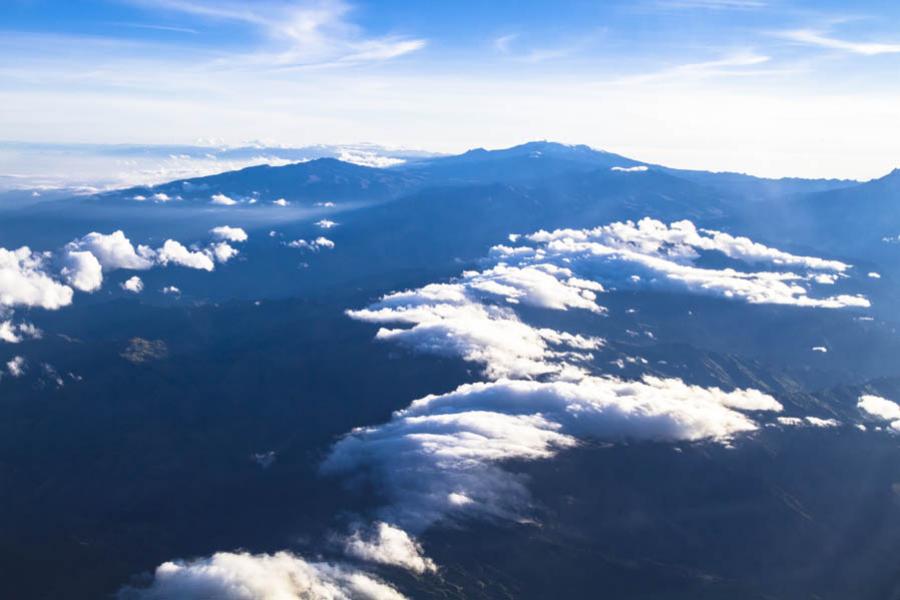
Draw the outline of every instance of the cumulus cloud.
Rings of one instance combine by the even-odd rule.
[[[323,229],[329,229],[334,227],[338,225],[338,223],[334,221],[327,219],[321,219],[314,224]]]
[[[758,429],[757,414],[782,411],[782,405],[771,396],[753,389],[728,391],[691,385],[680,380],[645,377],[637,381],[626,381],[600,373],[593,355],[605,342],[595,337],[533,326],[522,320],[517,308],[524,305],[555,311],[579,310],[600,319],[606,312],[597,300],[604,290],[601,280],[623,282],[638,268],[650,282],[661,276],[695,274],[724,278],[749,301],[765,299],[758,290],[771,290],[806,276],[789,273],[705,269],[694,264],[704,252],[716,252],[745,263],[763,262],[841,276],[850,266],[836,261],[793,255],[730,235],[696,230],[688,221],[667,226],[657,221],[644,220],[639,223],[619,223],[592,230],[564,230],[509,237],[514,246],[494,246],[483,270],[467,272],[448,282],[388,294],[366,308],[347,311],[352,318],[382,325],[375,339],[400,343],[416,351],[452,356],[482,365],[488,381],[464,385],[452,392],[418,399],[383,425],[356,429],[339,441],[321,468],[327,473],[371,477],[387,499],[379,517],[406,530],[416,531],[457,514],[474,514],[519,519],[531,503],[523,479],[509,467],[510,462],[546,459],[589,438],[613,442],[728,442],[736,436]],[[814,305],[802,287],[782,295],[789,303]],[[830,426],[832,421],[811,417],[801,422],[811,426]],[[733,282],[750,281],[751,290]]]
[[[200,251],[191,251],[179,242],[174,240],[168,239],[157,252],[157,260],[163,265],[174,264],[190,268],[208,271],[214,271],[214,263],[208,254]]]
[[[627,167],[615,166],[610,169],[617,172],[645,172],[648,170],[648,166],[640,165],[638,166]]]
[[[142,292],[144,288],[144,284],[140,277],[136,276],[133,276],[121,284],[122,289],[135,294]]]
[[[829,428],[836,427],[841,425],[840,421],[833,418],[825,418],[825,419],[813,416],[807,416],[803,418],[808,424],[815,427],[824,428]]]
[[[300,239],[292,241],[287,244],[289,247],[313,251],[316,252],[322,249],[332,249],[335,247],[335,243],[331,240],[324,237],[319,237],[314,240],[308,241],[304,239]]]
[[[42,337],[42,331],[33,324],[25,322],[15,323],[11,320],[0,321],[0,341],[8,343],[18,343],[26,339],[38,339]]]
[[[163,294],[170,295],[177,295],[181,293],[181,291],[178,287],[174,286],[166,286],[161,289]]]
[[[248,236],[245,230],[239,227],[223,226],[211,228],[210,233],[215,239],[232,242],[242,242],[247,241]]]
[[[282,198],[280,198],[273,201],[272,204],[283,207],[285,207],[289,205],[289,203],[286,199]]]
[[[482,364],[487,375],[493,378],[506,377],[527,377],[553,373],[561,373],[572,368],[552,360],[560,354],[559,347],[571,350],[568,355],[570,361],[580,362],[591,358],[590,354],[576,351],[595,349],[602,345],[602,340],[569,335],[549,329],[536,329],[524,323],[510,310],[469,301],[449,302],[391,307],[383,302],[371,308],[349,312],[350,316],[360,320],[385,323],[389,322],[412,323],[410,328],[380,328],[375,337],[380,340],[398,342],[418,351],[460,357],[468,361]]]
[[[832,418],[823,418],[812,416],[806,416],[804,417],[777,417],[776,421],[782,425],[791,427],[810,426],[820,428],[833,428],[841,425],[840,421]]]
[[[14,250],[0,248],[0,306],[20,306],[39,307],[52,310],[71,304],[74,292],[72,288],[53,280],[45,271],[45,255],[33,253],[27,246]]]
[[[105,271],[109,271],[118,269],[145,270],[153,267],[152,252],[149,248],[142,246],[135,247],[120,229],[110,234],[103,234],[96,232],[92,232],[83,237],[68,244],[66,248],[69,252],[82,251],[88,251],[94,255]]]
[[[213,204],[225,206],[230,206],[238,204],[239,202],[224,194],[218,193],[211,196],[211,203]]]
[[[119,592],[119,600],[160,600],[176,598],[183,600],[331,600],[401,600],[406,598],[393,588],[371,575],[342,566],[319,562],[309,562],[288,552],[254,555],[246,553],[219,552],[209,557],[191,561],[169,561],[157,567],[152,583],[146,588],[127,588]]]
[[[712,230],[698,230],[689,220],[668,224],[645,217],[636,224],[629,221],[585,230],[563,229],[550,232],[542,231],[520,238],[532,244],[517,247],[497,246],[491,252],[495,258],[516,264],[549,263],[596,272],[606,280],[635,284],[680,286],[688,290],[759,303],[831,308],[867,307],[871,304],[864,296],[845,294],[821,298],[810,296],[809,283],[832,283],[850,269],[850,265],[839,261],[792,254],[754,242],[750,239]],[[733,267],[713,268],[697,266],[704,253],[717,253],[735,261],[752,264],[767,263],[782,270],[762,271],[744,271]],[[807,270],[803,274],[784,270],[789,267]]]
[[[151,197],[154,201],[161,202],[167,202],[173,199],[167,194],[162,192],[158,193],[154,193]]]
[[[60,273],[72,287],[81,291],[92,292],[100,288],[103,281],[102,266],[94,254],[88,251],[81,251],[73,250],[67,252],[64,261],[64,265]]]
[[[239,255],[239,251],[224,241],[211,245],[210,250],[216,261],[220,263],[225,263],[235,256]]]
[[[900,405],[890,400],[877,396],[868,394],[860,396],[857,406],[870,416],[884,420],[895,420],[900,419]]]
[[[377,522],[367,531],[356,530],[345,542],[345,551],[348,555],[362,560],[400,567],[419,574],[427,572],[434,572],[438,569],[432,560],[424,556],[422,546],[411,536],[406,531],[384,522]]]
[[[875,395],[867,394],[859,397],[857,405],[859,409],[871,417],[883,421],[890,421],[890,427],[896,431],[900,431],[900,405],[890,400]]]
[[[15,356],[6,363],[7,370],[11,377],[17,378],[24,375],[27,365],[26,360],[21,356]]]
[[[528,495],[519,476],[500,468],[505,461],[546,459],[589,438],[611,441],[670,441],[727,440],[740,433],[754,431],[757,423],[740,411],[781,411],[781,405],[769,396],[754,390],[725,391],[688,385],[677,379],[648,378],[630,383],[612,377],[586,377],[577,381],[548,381],[502,380],[464,385],[447,394],[428,396],[395,413],[391,421],[381,426],[357,429],[337,443],[322,468],[328,473],[364,472],[374,476],[389,501],[382,516],[406,528],[418,530],[455,512],[476,512],[511,519],[527,506]]]

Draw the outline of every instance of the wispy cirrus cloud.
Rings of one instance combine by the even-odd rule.
[[[811,29],[793,29],[774,33],[775,36],[798,44],[848,52],[852,54],[870,56],[900,53],[900,43],[892,42],[852,41],[838,38],[831,35],[826,31]]]
[[[627,76],[612,81],[612,83],[628,85],[671,81],[700,80],[721,77],[732,77],[758,74],[757,70],[749,68],[767,63],[771,60],[769,56],[750,50],[743,50],[728,54],[712,60],[679,64],[656,71]]]
[[[524,63],[540,63],[552,60],[562,59],[586,52],[590,46],[594,36],[588,35],[568,39],[564,42],[548,43],[536,43],[528,40],[526,36],[519,32],[512,32],[494,38],[491,45],[496,53],[509,59]]]
[[[265,65],[284,68],[335,66],[388,60],[425,48],[426,39],[397,35],[373,36],[366,35],[362,28],[350,21],[351,5],[339,0],[325,0],[301,2],[291,2],[270,0],[252,3],[232,2],[211,2],[207,0],[163,0],[151,2],[144,0],[128,0],[150,9],[181,13],[202,19],[236,22],[249,26],[262,35],[266,42],[261,50],[248,53],[237,58],[230,56],[225,61],[231,65]]]
[[[657,8],[674,9],[696,9],[719,10],[736,10],[758,9],[767,7],[768,3],[761,0],[657,0],[654,4]]]

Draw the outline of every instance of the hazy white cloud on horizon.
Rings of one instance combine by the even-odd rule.
[[[346,64],[411,53],[420,37],[395,38],[370,34],[351,5],[331,6],[319,13],[305,3],[296,14],[280,3],[253,4],[168,1],[166,11],[203,20],[211,28],[238,25],[263,34],[264,45],[226,49],[281,69],[296,60],[298,38],[311,47],[307,54],[325,61],[299,79],[283,71],[240,67],[214,60],[209,47],[181,46],[170,40],[165,50],[138,40],[69,35],[12,33],[0,42],[0,52],[15,58],[1,70],[0,100],[10,109],[0,115],[0,127],[10,139],[58,141],[189,143],[200,137],[237,140],[265,137],[290,145],[321,143],[347,144],[364,139],[443,152],[460,152],[473,147],[503,148],[532,138],[584,143],[670,166],[748,172],[756,175],[873,178],[891,170],[900,151],[900,108],[895,101],[896,85],[882,68],[855,69],[855,85],[848,91],[826,56],[819,59],[821,43],[835,43],[862,62],[870,55],[893,51],[897,44],[886,42],[848,42],[806,26],[786,30],[782,22],[758,28],[736,27],[706,40],[702,51],[679,51],[646,42],[608,61],[597,45],[588,45],[548,70],[539,63],[519,63],[511,70],[506,56],[474,57],[447,43],[397,64],[387,63],[367,70],[345,69]],[[685,0],[668,5],[702,9],[700,18],[711,18],[723,8],[763,7],[754,2]],[[793,35],[796,46],[786,48],[770,33],[781,28]],[[828,123],[828,136],[841,144],[820,145],[821,123]],[[505,34],[485,40],[508,48],[514,39]],[[376,156],[374,165],[402,159]],[[479,111],[471,113],[471,99],[478,97]],[[629,31],[613,32],[613,43]],[[191,55],[188,62],[174,50]],[[744,10],[727,14],[757,14]]]

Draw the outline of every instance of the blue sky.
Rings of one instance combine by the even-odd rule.
[[[787,0],[703,0],[434,2],[262,0],[251,2],[196,0],[5,0],[0,19],[0,139],[68,143],[193,143],[201,139],[234,145],[253,140],[289,145],[368,142],[451,152],[477,146],[499,147],[542,138],[591,145],[674,166],[736,170],[768,175],[876,177],[900,164],[900,8],[893,2],[795,2]]]

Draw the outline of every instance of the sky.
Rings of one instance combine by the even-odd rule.
[[[0,21],[0,140],[61,144],[192,144],[239,145],[255,140],[273,146],[370,143],[440,152],[460,152],[474,147],[499,148],[537,139],[579,143],[670,166],[746,172],[759,175],[871,179],[900,166],[900,4],[886,1],[666,0],[540,2],[527,0],[433,2],[308,0],[79,0],[3,0]]]

